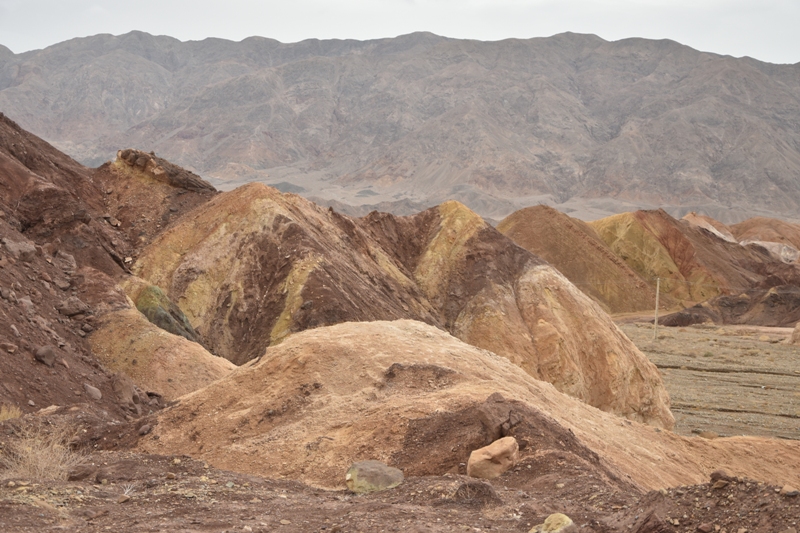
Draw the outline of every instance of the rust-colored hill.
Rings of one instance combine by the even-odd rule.
[[[638,273],[633,270],[602,241],[592,227],[582,221],[575,219],[548,206],[540,205],[518,210],[499,223],[497,229],[519,245],[546,260],[563,274],[575,285],[602,305],[608,312],[618,313],[653,309],[655,302],[655,290]]]
[[[653,283],[657,277],[661,279],[661,291],[686,304],[701,302],[718,295],[738,293],[754,287],[766,288],[788,282],[796,276],[796,269],[778,259],[761,247],[744,246],[721,237],[717,233],[689,221],[678,221],[661,210],[619,214],[589,223],[604,241],[636,272]]]
[[[505,356],[537,378],[552,382],[558,389],[603,409],[668,427],[672,425],[667,396],[653,367],[616,327],[602,309],[540,258],[517,246],[460,203],[451,201],[408,218],[376,213],[354,220],[301,198],[255,183],[218,195],[171,226],[146,247],[133,268],[137,275],[165,291],[181,308],[212,351],[240,364],[261,356],[266,348],[301,330],[344,322],[412,318],[447,330],[468,343]]]
[[[205,385],[230,371],[231,364],[208,353],[204,348],[161,329],[131,305],[120,284],[131,276],[126,270],[138,247],[184,210],[199,204],[212,192],[187,190],[178,183],[160,184],[140,172],[123,170],[119,162],[94,170],[82,166],[0,114],[0,320],[3,326],[0,336],[0,403],[15,406],[27,412],[54,405],[86,404],[114,418],[160,407],[162,397],[172,398]],[[156,345],[169,356],[152,355]],[[189,376],[179,380],[181,370]],[[174,175],[183,174],[168,166]]]

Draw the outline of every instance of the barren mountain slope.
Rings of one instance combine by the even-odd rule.
[[[496,229],[521,246],[548,261],[581,290],[601,304],[608,312],[615,313],[645,310],[654,308],[655,291],[599,238],[594,230],[584,222],[572,218],[549,207],[540,205],[519,210],[500,222]]]
[[[700,483],[716,468],[755,479],[796,485],[800,479],[800,443],[751,437],[710,440],[685,437],[614,417],[561,394],[550,385],[534,379],[503,358],[468,345],[435,328],[411,321],[342,324],[298,333],[220,381],[182,398],[177,405],[161,413],[151,435],[139,441],[139,450],[161,454],[187,454],[217,467],[301,481],[335,489],[343,484],[342,474],[353,460],[378,459],[403,469],[408,476],[440,475],[461,470],[471,450],[507,434],[518,438],[523,461],[560,451],[564,462],[582,464],[608,477],[646,489]]]
[[[289,45],[256,36],[237,43],[215,39],[183,43],[171,38],[134,32],[118,37],[102,35],[69,41],[27,54],[0,56],[0,107],[25,126],[88,164],[109,160],[120,145],[155,150],[179,164],[233,184],[254,180],[292,184],[306,194],[353,204],[462,201],[482,215],[500,219],[517,208],[544,201],[615,212],[637,205],[693,206],[737,220],[764,212],[794,217],[800,205],[800,121],[800,67],[775,65],[699,52],[674,42],[637,39],[609,42],[590,35],[564,34],[546,38],[489,42],[454,40],[423,33],[372,41],[306,41]]]
[[[97,170],[87,169],[0,114],[0,236],[4,242],[0,250],[0,310],[6,330],[0,333],[4,353],[11,354],[0,361],[2,384],[0,402],[31,409],[89,401],[112,416],[158,406],[160,396],[174,397],[216,380],[233,368],[227,361],[214,357],[200,346],[157,328],[132,307],[119,284],[128,277],[127,266],[138,245],[150,239],[166,215],[177,215],[182,207],[197,205],[200,195],[186,191],[188,198],[172,185],[160,190],[154,180],[129,172],[120,174],[110,165]],[[181,370],[193,376],[173,385],[167,381]],[[170,356],[152,358],[153,339]],[[170,205],[170,193],[177,193],[185,199]],[[86,384],[99,390],[100,398],[90,395]],[[141,392],[136,394],[128,376],[133,377]],[[155,378],[144,375],[156,369],[163,374]],[[150,225],[144,216],[160,219]],[[110,320],[115,326],[107,331]],[[130,364],[139,366],[131,372]]]
[[[554,383],[558,389],[604,409],[669,428],[673,422],[658,374],[598,306],[542,260],[514,244],[458,202],[449,202],[407,218],[375,213],[357,220],[320,208],[303,198],[254,183],[219,195],[181,219],[147,246],[133,268],[137,275],[165,291],[182,309],[213,352],[240,364],[263,355],[265,349],[297,331],[348,321],[411,318],[444,328],[469,343],[506,356],[535,377]]]

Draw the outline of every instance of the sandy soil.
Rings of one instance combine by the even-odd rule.
[[[681,328],[660,328],[658,341],[653,339],[653,324],[629,323],[619,325],[626,334],[659,368],[671,398],[672,411],[676,419],[675,432],[685,435],[709,432],[722,436],[743,435],[771,436],[788,439],[800,439],[800,347],[785,344],[793,329],[749,326],[730,326],[698,325]]]

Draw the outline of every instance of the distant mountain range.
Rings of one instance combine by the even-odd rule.
[[[318,200],[401,211],[457,199],[484,216],[498,219],[523,206],[545,203],[587,220],[611,213],[660,206],[675,216],[694,210],[730,224],[761,213],[796,220],[800,211],[800,65],[776,65],[700,52],[672,41],[635,39],[609,42],[592,35],[562,34],[547,38],[485,42],[450,39],[424,33],[371,41],[310,40],[288,45],[256,36],[238,43],[216,39],[192,42],[134,32],[121,36],[101,35],[67,41],[41,50],[16,55],[0,46],[0,111],[85,164],[94,166],[113,158],[117,149],[131,147],[154,152],[198,173],[224,190],[250,180],[279,185]]]

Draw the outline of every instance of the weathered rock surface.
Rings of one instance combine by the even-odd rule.
[[[196,192],[214,192],[215,188],[199,176],[151,153],[150,154],[134,149],[125,149],[117,152],[117,159],[118,167],[125,165],[136,171],[144,173],[153,179],[171,186]]]
[[[515,437],[503,437],[489,445],[471,452],[467,464],[467,476],[485,479],[493,479],[498,477],[518,463],[519,459],[519,447]]]
[[[198,391],[158,415],[158,421],[147,438],[140,440],[137,448],[148,453],[170,454],[185,453],[220,468],[284,477],[326,487],[344,487],[342,472],[362,457],[375,457],[403,470],[407,478],[455,471],[474,449],[484,446],[490,431],[481,420],[487,398],[499,392],[505,400],[491,400],[495,413],[504,401],[507,433],[520,443],[521,460],[547,448],[567,452],[619,479],[626,479],[640,487],[655,488],[705,482],[712,471],[722,467],[733,475],[797,486],[800,469],[800,443],[775,439],[731,438],[710,440],[683,437],[634,422],[627,423],[556,391],[552,385],[533,378],[506,359],[464,343],[434,327],[411,321],[345,323],[293,334],[257,360]]]
[[[655,369],[619,331],[601,308],[538,257],[518,247],[461,204],[451,201],[408,218],[376,213],[354,220],[300,198],[256,183],[215,197],[203,208],[183,217],[147,246],[132,270],[149,283],[167,291],[212,351],[240,364],[262,355],[266,347],[281,342],[287,335],[304,329],[348,321],[411,318],[442,327],[469,343],[506,356],[535,377],[554,383],[558,389],[603,409],[665,427],[673,426],[667,398]]]
[[[380,461],[368,460],[357,462],[350,466],[345,476],[345,483],[349,491],[359,494],[362,494],[386,490],[396,487],[402,483],[404,478],[402,471],[394,467],[390,467]]]

